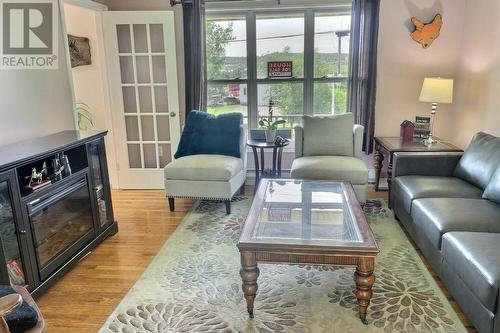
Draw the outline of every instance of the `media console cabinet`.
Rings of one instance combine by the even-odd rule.
[[[0,283],[25,286],[35,297],[44,291],[108,236],[116,234],[118,230],[113,214],[104,140],[107,131],[82,132],[78,131],[65,131],[47,136],[0,147]],[[30,187],[31,174],[35,176]]]

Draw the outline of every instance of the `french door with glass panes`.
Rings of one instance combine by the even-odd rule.
[[[172,12],[160,11],[112,11],[103,13],[103,21],[113,117],[113,129],[116,145],[119,188],[163,188],[163,167],[172,160],[178,145],[180,134],[177,67],[176,61],[174,16]]]

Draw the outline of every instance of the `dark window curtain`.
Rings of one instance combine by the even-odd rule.
[[[350,67],[349,96],[349,110],[354,113],[356,123],[365,126],[363,149],[367,155],[373,151],[373,144],[375,125],[376,75],[377,77],[377,50],[380,0],[354,0],[352,12],[352,30],[351,47],[352,57]]]
[[[205,39],[205,7],[204,0],[194,0],[190,1],[182,1],[183,13],[184,44],[185,72],[186,116],[192,110],[206,110],[206,86]]]

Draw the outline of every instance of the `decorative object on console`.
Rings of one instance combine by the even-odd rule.
[[[401,123],[400,128],[400,136],[403,141],[409,141],[413,140],[414,135],[415,131],[415,124],[408,120],[406,120]]]
[[[63,177],[67,177],[73,174],[72,173],[72,172],[69,161],[68,156],[64,154],[61,155],[62,164],[61,162],[62,166],[63,170],[62,169]]]
[[[430,126],[430,132],[429,137],[424,142],[429,145],[438,142],[432,138],[435,120],[435,116],[437,109],[438,102],[439,103],[449,104],[453,102],[453,79],[428,77],[424,79],[419,101],[424,102],[428,102],[432,103],[431,117]]]
[[[51,166],[48,177],[54,182],[62,179],[71,175],[72,175],[72,172],[68,157],[66,154],[61,153],[54,156],[50,161]]]
[[[79,37],[68,34],[68,42],[72,68],[79,66],[86,65],[91,65],[91,55],[90,48],[89,39],[85,37]]]
[[[36,167],[31,168],[31,175],[27,176],[25,176],[26,181],[27,179],[27,183],[24,188],[24,189],[30,192],[34,191],[45,186],[50,184],[51,183],[49,179],[47,179],[47,171],[46,164],[44,161],[43,165],[42,170],[38,173]]]
[[[426,24],[421,21],[415,17],[411,17],[411,21],[415,26],[415,30],[410,34],[412,39],[421,45],[425,49],[429,48],[432,43],[439,37],[442,24],[442,18],[441,14],[437,14],[434,18],[432,22]]]
[[[62,179],[62,168],[63,168],[57,155],[50,160],[50,164],[49,177],[52,181],[56,181]]]
[[[40,184],[43,180],[43,176],[42,172],[37,172],[36,168],[32,168],[32,171],[31,176],[26,177],[29,179],[28,187],[36,184]]]
[[[430,133],[430,124],[431,118],[429,117],[420,116],[416,116],[415,125],[416,126],[414,136],[416,138],[422,138],[426,139],[429,137]]]

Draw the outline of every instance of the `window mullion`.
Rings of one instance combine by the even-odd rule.
[[[311,115],[313,114],[313,97],[314,91],[313,87],[314,75],[314,34],[315,26],[314,12],[311,8],[305,11],[305,16],[304,23],[305,21],[304,37],[304,82],[303,93],[304,95],[303,100],[304,110],[304,114]]]
[[[257,91],[257,84],[256,80],[257,76],[257,62],[256,31],[256,14],[253,12],[248,12],[246,18],[246,29],[247,51],[247,92],[248,92],[247,96],[248,124],[249,128],[257,128],[258,109],[257,100],[258,96]]]

